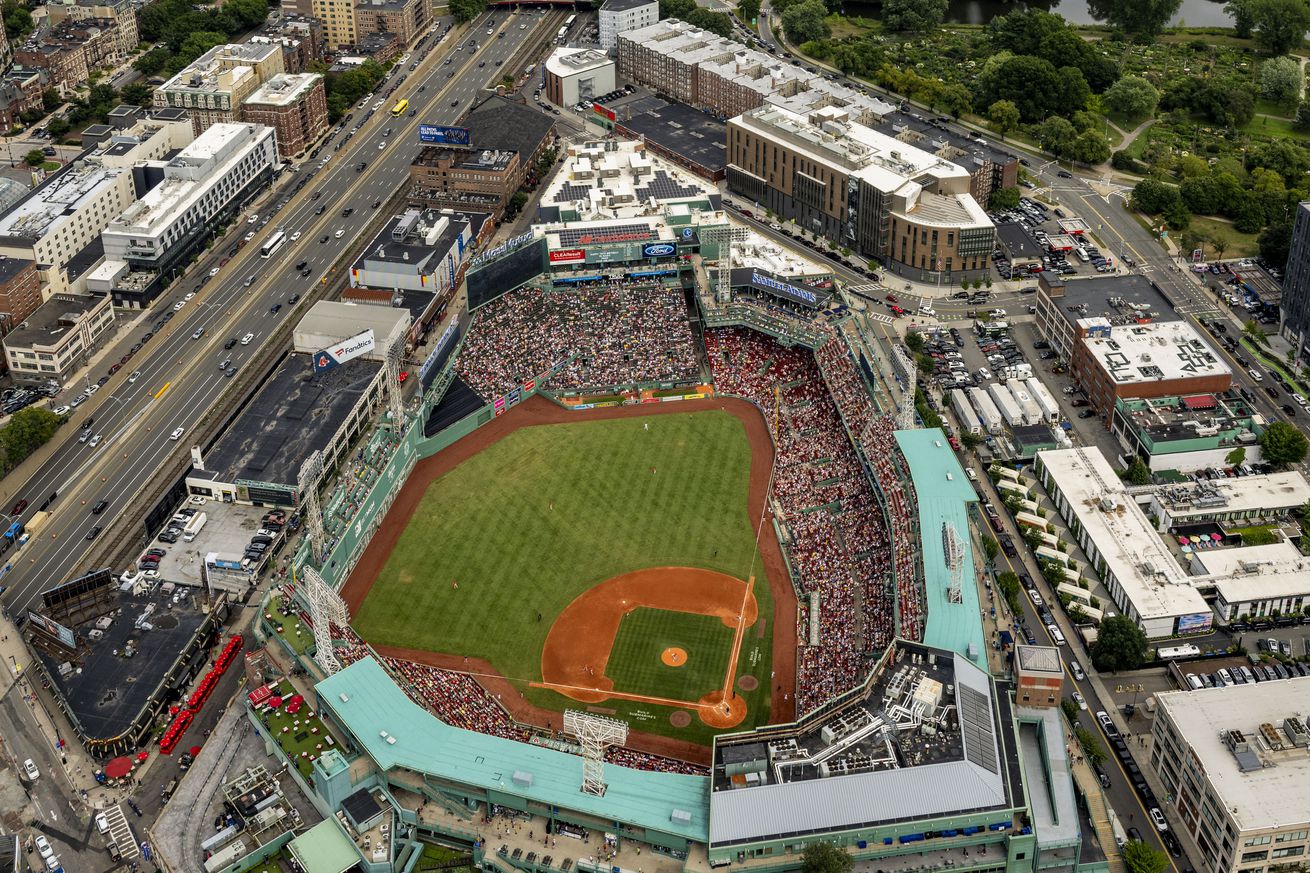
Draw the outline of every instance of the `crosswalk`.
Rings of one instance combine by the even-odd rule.
[[[131,827],[122,806],[119,804],[102,810],[101,814],[104,815],[109,829],[107,836],[118,848],[121,858],[126,861],[140,856],[140,851]]]

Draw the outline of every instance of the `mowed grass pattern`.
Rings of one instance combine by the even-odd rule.
[[[613,681],[615,690],[627,693],[694,702],[701,696],[722,687],[735,631],[717,617],[644,607],[640,607],[624,615],[605,672]],[[661,657],[667,648],[679,648],[687,652],[687,661],[680,666],[665,666]]]
[[[754,568],[761,620],[771,630],[772,604],[747,513],[750,449],[742,423],[721,411],[532,427],[520,429],[432,483],[352,624],[371,643],[486,658],[510,680],[539,681],[542,646],[553,619],[580,593],[612,576],[652,566],[693,566],[746,578]],[[755,626],[744,637],[742,658],[763,677],[769,676],[769,640],[757,638]],[[556,710],[576,704],[551,691],[523,688],[532,703]],[[768,682],[751,699],[751,723],[767,718]],[[646,725],[638,713],[634,726],[673,734],[663,716],[648,715]],[[630,718],[629,708],[615,703],[616,713]]]

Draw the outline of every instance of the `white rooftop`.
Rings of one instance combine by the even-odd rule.
[[[1161,505],[1175,521],[1184,521],[1191,515],[1213,515],[1217,510],[1228,514],[1261,511],[1272,514],[1303,505],[1310,500],[1310,483],[1297,469],[1273,473],[1214,480],[1204,483],[1204,491],[1211,499],[1197,504],[1191,497],[1199,490],[1186,485],[1162,488],[1158,493]]]
[[[1181,321],[1111,326],[1109,338],[1085,337],[1084,342],[1089,351],[1114,382],[1119,385],[1222,375],[1231,375],[1231,369],[1225,364],[1191,324]]]
[[[1143,621],[1209,613],[1210,609],[1140,507],[1126,494],[1125,487],[1115,471],[1099,450],[1085,448],[1040,451],[1037,456],[1115,578]]]
[[[281,53],[282,47],[278,44],[253,42],[249,43],[219,45],[206,52],[160,87],[162,91],[227,92],[236,81],[255,74],[252,66],[263,62],[273,53]]]
[[[36,240],[56,230],[58,226],[71,220],[81,207],[92,200],[106,187],[115,184],[117,178],[130,170],[105,166],[93,160],[76,161],[63,171],[59,172],[34,191],[0,219],[0,236],[10,236]]]
[[[745,242],[735,244],[733,250],[733,262],[735,266],[766,270],[776,275],[788,278],[799,278],[829,274],[831,270],[815,262],[800,256],[792,250],[783,247],[747,227],[751,234]]]
[[[290,74],[282,73],[273,76],[250,95],[245,101],[246,105],[254,104],[278,106],[286,106],[292,104],[312,89],[323,77],[313,73]]]
[[[713,184],[653,154],[641,142],[632,140],[606,140],[577,143],[569,146],[563,166],[551,178],[541,197],[540,207],[554,206],[576,211],[587,220],[650,216],[652,205],[658,205],[665,214],[690,214],[688,202],[703,201],[719,192]]]
[[[1215,589],[1224,603],[1231,604],[1302,595],[1310,592],[1310,558],[1305,557],[1296,546],[1288,541],[1273,544],[1235,548],[1202,550],[1193,554],[1193,563],[1214,581]]]
[[[585,72],[609,65],[613,65],[614,61],[605,53],[594,49],[584,48],[562,47],[556,49],[545,62],[546,70],[554,75],[567,76]]]
[[[1290,827],[1310,823],[1310,759],[1304,748],[1282,751],[1270,751],[1260,737],[1260,725],[1268,724],[1278,729],[1286,718],[1294,715],[1304,722],[1310,713],[1310,677],[1300,677],[1278,682],[1260,682],[1191,691],[1173,691],[1156,694],[1157,705],[1169,715],[1186,744],[1194,751],[1223,806],[1229,810],[1241,831]],[[1264,766],[1244,773],[1224,740],[1225,732],[1240,730]]]

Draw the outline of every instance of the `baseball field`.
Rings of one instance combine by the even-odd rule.
[[[575,421],[517,428],[429,482],[355,611],[353,625],[364,639],[381,649],[443,653],[475,665],[485,661],[539,710],[578,708],[623,718],[636,730],[702,744],[721,728],[743,729],[769,721],[774,602],[748,510],[753,446],[739,417],[716,408],[697,412]]]

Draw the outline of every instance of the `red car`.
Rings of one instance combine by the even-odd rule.
[[[898,298],[893,294],[890,293],[886,295],[885,300],[890,303],[899,303]]]
[[[948,437],[948,442],[953,450],[959,451],[962,447],[956,437],[950,436],[952,437]]]
[[[110,367],[108,371],[108,375],[113,375],[121,368],[122,364],[115,364]]]
[[[13,507],[11,511],[11,515],[16,516],[20,515],[28,505],[28,500],[19,500]]]
[[[905,314],[905,310],[899,306],[895,305],[891,305],[890,308],[894,315],[900,316]]]

